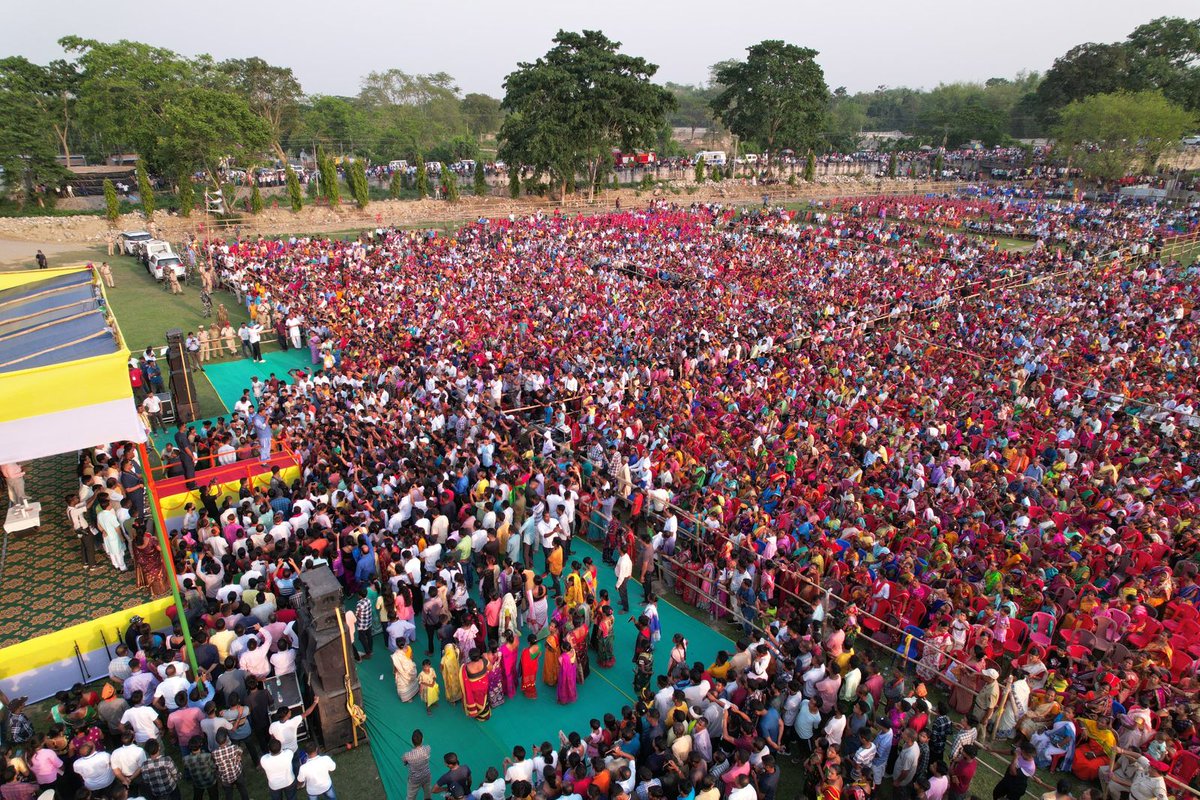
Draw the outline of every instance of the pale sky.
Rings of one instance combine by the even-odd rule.
[[[1045,71],[1055,58],[1077,43],[1120,41],[1136,26],[1158,16],[1196,17],[1200,10],[1195,0],[1015,0],[936,2],[932,0],[859,0],[855,2],[682,2],[678,0],[531,0],[509,3],[486,0],[452,0],[416,4],[398,0],[250,0],[195,3],[122,0],[6,0],[0,35],[0,56],[19,54],[41,63],[62,55],[55,41],[68,33],[108,41],[127,38],[167,47],[189,57],[206,51],[217,59],[259,56],[271,63],[292,67],[306,93],[353,95],[366,72],[396,67],[410,73],[449,72],[464,92],[484,92],[500,97],[503,78],[520,61],[531,61],[546,51],[557,30],[599,29],[623,44],[623,50],[659,64],[658,80],[692,84],[705,80],[711,63],[744,56],[745,46],[773,37],[816,49],[831,89],[844,85],[852,92],[887,86],[931,87],[940,82],[1010,77],[1023,69]]]

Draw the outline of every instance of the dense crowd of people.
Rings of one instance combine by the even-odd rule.
[[[352,242],[303,238],[206,243],[207,256],[261,324],[283,324],[289,346],[308,347],[312,368],[256,382],[228,421],[178,438],[181,469],[197,439],[229,445],[263,429],[300,456],[303,477],[223,498],[206,490],[173,537],[189,629],[205,653],[202,676],[182,673],[178,639],[139,631],[114,669],[131,716],[100,734],[132,735],[148,756],[183,706],[235,722],[247,704],[241,741],[270,768],[272,798],[294,791],[302,760],[294,735],[276,731],[250,699],[258,680],[296,668],[289,599],[302,572],[328,564],[356,602],[350,616],[359,651],[371,657],[378,627],[384,630],[400,699],[455,703],[482,721],[496,704],[548,684],[569,704],[593,671],[612,665],[613,602],[625,613],[631,579],[643,586],[633,705],[536,754],[519,753],[477,787],[456,761],[437,784],[453,796],[773,799],[782,758],[801,761],[807,797],[867,799],[883,784],[904,798],[968,798],[980,739],[1012,739],[1015,751],[995,795],[1019,800],[1037,768],[1065,770],[1141,800],[1166,795],[1168,775],[1187,784],[1200,766],[1194,661],[1200,650],[1196,557],[1198,264],[1171,259],[1172,243],[1200,226],[1197,208],[1091,205],[1072,200],[911,197],[835,203],[806,220],[790,212],[662,205],[611,214],[479,221],[450,237],[381,229]],[[655,621],[655,593],[664,589],[743,630],[735,651],[697,661]],[[932,233],[947,224],[1036,239],[1029,251],[1011,252],[970,233]],[[571,557],[571,541],[582,535],[602,548],[605,565]],[[431,782],[419,746],[410,763],[410,798]],[[660,676],[644,654],[670,637],[671,666]],[[867,638],[912,659],[885,668]],[[598,590],[596,575],[613,565],[619,597]],[[190,752],[196,734],[179,721],[174,739]],[[145,688],[172,680],[184,694]],[[215,737],[194,752],[216,755]]]

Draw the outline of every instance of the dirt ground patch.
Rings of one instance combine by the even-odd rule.
[[[36,269],[35,255],[39,249],[47,256],[50,266],[60,266],[94,258],[93,253],[87,249],[85,243],[18,240],[0,238],[0,270],[11,269]]]

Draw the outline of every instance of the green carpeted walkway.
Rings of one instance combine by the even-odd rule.
[[[607,670],[597,667],[593,651],[591,677],[578,690],[578,701],[565,707],[557,704],[555,688],[539,683],[536,701],[519,693],[494,710],[490,720],[480,723],[467,717],[461,703],[450,705],[445,702],[445,691],[432,716],[427,716],[419,696],[408,704],[399,702],[384,639],[377,636],[373,658],[359,665],[371,747],[389,797],[404,797],[408,774],[401,757],[410,747],[412,729],[421,729],[432,750],[432,772],[434,781],[444,772],[443,756],[452,750],[471,771],[476,787],[483,779],[487,767],[494,766],[503,771],[501,763],[518,743],[531,752],[545,740],[558,748],[558,731],[588,733],[590,720],[611,713],[619,715],[622,705],[632,705],[632,657],[636,634],[635,625],[619,612],[612,569],[603,565],[599,551],[578,539],[572,548],[574,561],[589,555],[600,568],[600,587],[608,590],[617,613],[615,665]],[[673,633],[682,633],[689,642],[689,661],[711,663],[718,650],[734,651],[730,640],[678,609],[660,600],[658,604],[664,639],[656,646],[656,675],[666,671]],[[641,585],[634,583],[630,588],[631,615],[640,613]],[[417,642],[413,656],[419,670],[426,642]],[[436,670],[439,666],[440,653],[430,657]]]
[[[231,409],[236,401],[240,398],[244,390],[250,388],[252,377],[256,376],[265,381],[272,372],[278,378],[289,383],[294,381],[287,375],[289,371],[297,368],[312,369],[309,350],[303,348],[298,350],[266,352],[263,355],[266,363],[258,364],[249,359],[243,359],[206,365],[205,373],[226,408]]]
[[[223,362],[211,362],[205,365],[203,374],[212,385],[225,408],[224,412],[218,415],[229,419],[232,408],[244,391],[251,387],[251,378],[256,376],[265,381],[272,373],[289,383],[295,382],[288,374],[289,370],[298,368],[311,369],[310,355],[307,347],[297,350],[264,352],[265,364],[257,364],[246,358]],[[173,441],[175,430],[173,424],[152,437],[154,445],[160,452],[165,445]],[[188,424],[199,429],[207,419],[215,422],[216,416],[196,420]]]

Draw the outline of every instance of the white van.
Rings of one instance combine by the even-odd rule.
[[[722,166],[726,165],[727,157],[725,151],[703,151],[696,154],[694,158],[694,162],[702,162],[709,165]]]
[[[393,160],[389,162],[389,169],[394,172],[399,171],[407,171],[408,168],[408,164],[406,160]]]

